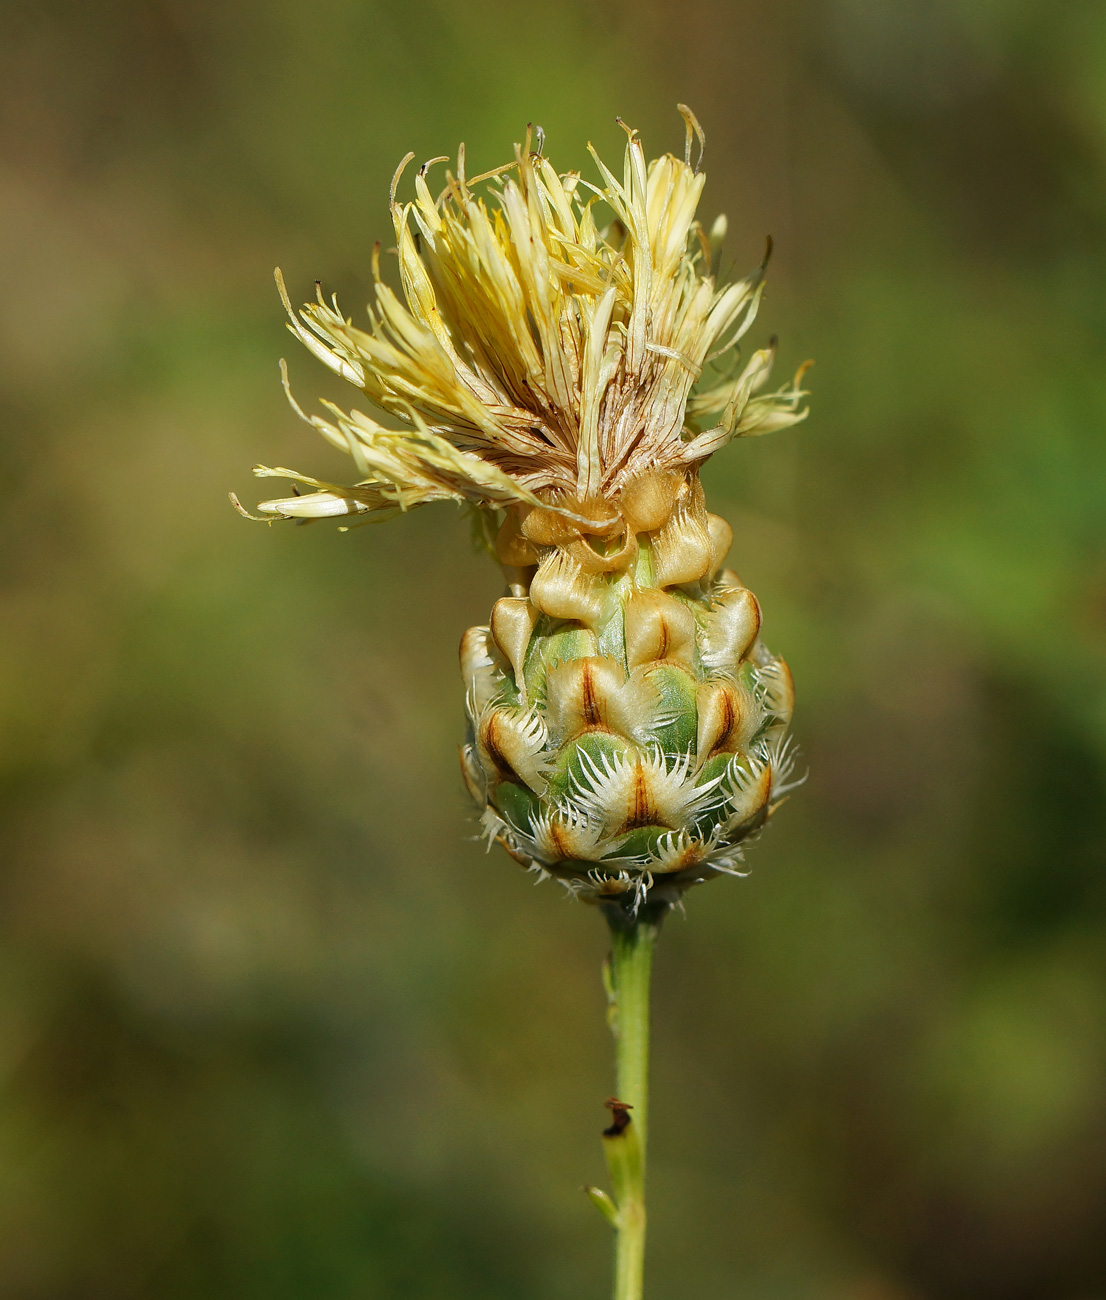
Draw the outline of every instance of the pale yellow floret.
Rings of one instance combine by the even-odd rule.
[[[430,192],[427,162],[414,177],[415,199],[400,203],[395,193],[410,154],[396,171],[391,200],[402,297],[382,281],[377,254],[367,330],[358,327],[320,294],[297,314],[277,273],[292,331],[313,354],[395,423],[389,428],[366,414],[324,403],[329,418],[296,412],[353,461],[361,478],[351,486],[333,484],[285,470],[257,470],[301,482],[315,491],[261,503],[265,515],[310,518],[347,514],[372,516],[446,498],[490,508],[541,503],[579,523],[574,506],[593,499],[613,500],[626,483],[648,470],[693,468],[733,438],[780,428],[804,418],[800,383],[758,398],[771,367],[773,348],[761,349],[731,375],[700,382],[706,366],[735,351],[759,307],[764,266],[729,286],[716,284],[711,262],[726,225],[721,218],[707,237],[695,219],[705,177],[690,161],[692,134],[703,135],[690,111],[682,109],[689,129],[685,158],[668,154],[647,163],[637,134],[629,128],[621,178],[592,151],[601,183],[557,172],[540,151],[516,146],[515,162],[470,182],[465,178],[463,149],[439,196]]]

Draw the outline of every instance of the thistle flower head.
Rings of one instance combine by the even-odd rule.
[[[413,200],[395,198],[408,157],[396,173],[391,195],[401,294],[383,281],[377,248],[368,328],[358,327],[322,296],[296,313],[277,274],[293,333],[331,370],[360,389],[384,419],[324,402],[328,416],[302,417],[353,459],[360,477],[347,487],[264,466],[257,473],[291,478],[314,490],[261,504],[268,517],[381,516],[434,500],[457,500],[503,516],[494,544],[510,585],[485,626],[469,629],[460,645],[468,722],[461,767],[487,836],[527,867],[558,878],[580,897],[633,911],[646,899],[668,907],[693,883],[740,871],[743,851],[785,794],[793,758],[785,738],[793,704],[790,673],[759,641],[760,605],[723,562],[733,536],[727,524],[707,511],[697,468],[732,438],[781,428],[805,417],[799,382],[764,396],[773,347],[740,361],[737,350],[759,307],[765,265],[731,285],[716,281],[714,266],[725,220],[706,233],[695,217],[705,178],[690,157],[701,128],[684,108],[686,154],[647,161],[636,133],[629,129],[621,178],[593,153],[598,180],[557,172],[529,136],[510,164],[468,179],[463,151],[435,197],[426,163],[415,174]]]
[[[657,510],[657,483],[677,483],[728,440],[791,425],[805,416],[799,384],[761,396],[774,357],[771,345],[739,364],[737,346],[754,319],[762,291],[764,264],[736,283],[719,284],[713,271],[726,220],[719,217],[708,235],[695,217],[705,177],[691,159],[693,140],[704,136],[691,111],[681,106],[688,131],[684,158],[667,154],[648,163],[636,132],[628,128],[622,175],[618,176],[591,150],[599,177],[593,183],[576,172],[558,173],[529,135],[511,163],[474,178],[466,177],[463,147],[437,196],[431,187],[432,160],[418,169],[410,202],[396,197],[410,154],[395,173],[391,193],[402,297],[383,281],[378,247],[373,259],[374,300],[362,329],[321,294],[297,314],[277,273],[292,332],[332,371],[359,388],[389,422],[324,402],[329,417],[300,415],[353,459],[360,478],[346,487],[263,466],[256,473],[293,479],[315,490],[261,504],[265,515],[306,518],[355,514],[372,516],[446,498],[485,508],[542,506],[567,530],[615,534],[623,519],[631,532]]]

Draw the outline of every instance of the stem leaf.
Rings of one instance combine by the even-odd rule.
[[[619,1226],[619,1213],[616,1204],[608,1194],[598,1187],[587,1185],[584,1190],[593,1204],[599,1211],[611,1226],[617,1230]]]

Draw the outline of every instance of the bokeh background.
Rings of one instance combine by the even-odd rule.
[[[388,236],[387,184],[398,157],[468,150],[471,171],[503,161],[533,120],[560,168],[587,167],[586,141],[617,157],[620,113],[656,152],[683,147],[677,100],[690,102],[708,130],[706,216],[728,211],[733,267],[755,265],[769,232],[777,247],[757,337],[781,334],[781,378],[811,355],[814,415],[802,428],[731,448],[705,470],[713,507],[735,523],[734,564],[763,601],[768,641],[792,662],[808,781],[755,851],[751,878],[705,886],[667,927],[658,964],[650,1297],[670,1300],[1094,1300],[1106,1296],[1106,292],[1106,8],[1086,0],[597,0],[539,5],[508,0],[5,0],[0,162],[0,467],[0,1296],[7,1300],[585,1300],[607,1294],[609,1234],[578,1189],[603,1177],[598,1135],[612,1078],[597,968],[606,946],[600,917],[476,845],[453,748],[462,725],[454,646],[500,591],[453,508],[428,509],[379,529],[249,525],[230,511],[227,489],[256,501],[255,461],[339,475],[346,466],[285,407],[276,360],[287,354],[300,399],[335,390],[285,333],[270,273],[278,262],[301,299],[318,276],[360,311],[373,239]]]

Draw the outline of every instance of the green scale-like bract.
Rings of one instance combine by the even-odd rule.
[[[460,645],[470,727],[461,760],[468,787],[481,808],[484,831],[522,864],[554,876],[589,901],[673,903],[686,888],[720,873],[741,874],[743,844],[762,827],[782,794],[792,764],[786,737],[794,697],[789,669],[759,641],[760,613],[756,599],[722,563],[731,535],[723,521],[706,513],[698,478],[691,473],[678,485],[672,510],[660,526],[647,531],[624,530],[614,562],[581,536],[522,552],[537,562],[509,569],[513,593],[495,604],[490,626],[469,629]]]

